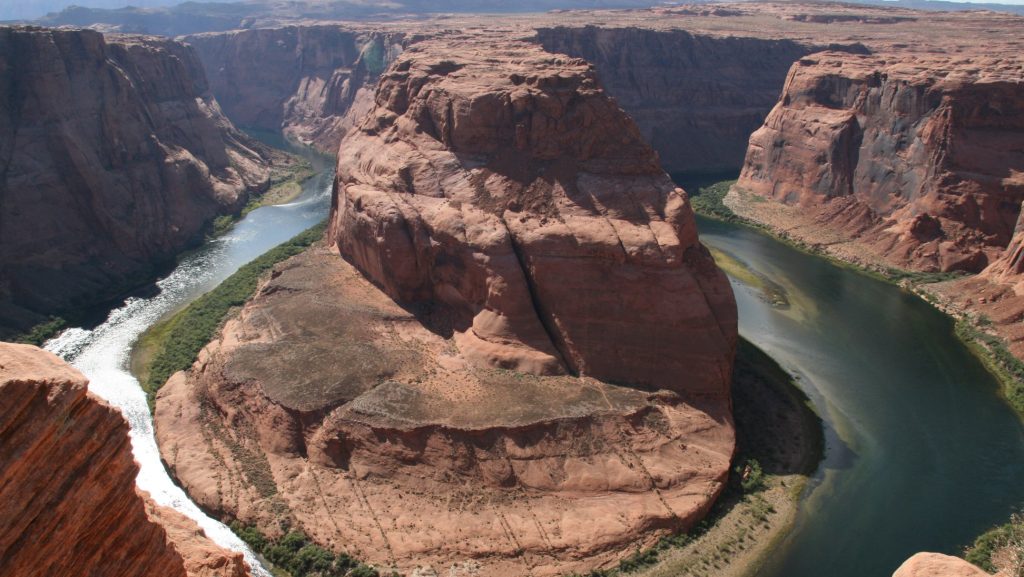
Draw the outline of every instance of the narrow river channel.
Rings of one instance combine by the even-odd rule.
[[[911,293],[796,250],[752,229],[706,219],[698,220],[702,242],[736,260],[784,296],[789,306],[771,303],[760,288],[732,280],[739,307],[740,332],[796,376],[826,422],[826,456],[803,503],[794,529],[761,569],[758,577],[888,577],[910,555],[921,550],[956,554],[989,526],[1005,521],[1012,510],[1024,504],[1024,426],[999,395],[996,381],[954,335],[952,321]]]
[[[159,294],[145,298],[129,298],[122,307],[112,311],[105,322],[90,330],[77,328],[68,330],[46,344],[46,348],[70,362],[90,379],[90,390],[121,410],[130,424],[133,453],[141,467],[137,486],[151,494],[157,503],[174,508],[196,521],[215,542],[224,547],[243,552],[258,577],[270,577],[247,546],[224,525],[203,513],[171,479],[161,462],[152,427],[152,418],[143,389],[128,369],[132,346],[145,330],[168,314],[179,309],[216,286],[243,265],[325,218],[330,206],[330,194],[333,177],[333,160],[302,150],[297,150],[311,162],[317,175],[303,183],[303,192],[292,203],[262,207],[251,212],[228,233],[183,256],[178,265],[166,278],[158,281]]]

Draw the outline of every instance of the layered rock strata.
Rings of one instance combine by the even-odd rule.
[[[177,478],[197,501],[275,534],[284,522],[300,527],[320,543],[405,572],[424,566],[454,574],[553,575],[605,565],[703,517],[724,485],[734,445],[729,386],[736,335],[736,309],[728,283],[699,242],[686,194],[672,184],[628,117],[605,95],[587,63],[510,40],[451,38],[414,44],[381,78],[373,109],[342,143],[327,246],[317,247],[278,266],[253,298],[204,351],[190,372],[176,374],[157,396],[156,425],[162,455]]]
[[[779,91],[793,62],[821,48],[793,41],[747,37],[719,37],[692,33],[685,30],[657,30],[638,28],[605,28],[587,27],[538,28],[537,39],[545,49],[586,59],[595,66],[607,90],[636,121],[645,139],[659,152],[662,164],[670,172],[694,171],[701,172],[731,170],[742,164],[749,136],[758,127],[777,101]]]
[[[768,204],[733,202],[741,213],[773,224],[801,240],[824,245],[837,256],[860,262],[913,270],[978,272],[999,258],[1012,239],[1024,195],[1024,65],[1020,55],[862,55],[822,53],[801,59],[792,68],[779,102],[752,137],[736,191],[770,199],[795,209],[789,210]]]
[[[0,573],[25,577],[61,575],[102,575],[106,577],[147,577],[153,575],[173,577],[244,577],[250,573],[241,555],[221,549],[208,540],[195,523],[172,510],[157,506],[135,488],[138,466],[133,459],[127,421],[115,409],[88,393],[86,378],[51,354],[31,346],[0,343],[0,472],[0,517],[5,520],[0,530]]]
[[[227,115],[236,123],[242,126],[282,132],[289,137],[334,155],[346,131],[372,107],[374,86],[378,77],[402,50],[408,38],[402,32],[363,31],[338,25],[315,25],[234,31],[224,33],[187,36],[181,39],[193,46],[209,73],[212,90]]]
[[[42,314],[89,306],[136,286],[152,274],[156,264],[167,261],[195,240],[212,217],[242,208],[250,192],[263,190],[269,183],[271,152],[235,130],[221,113],[206,84],[202,67],[191,49],[169,40],[129,36],[105,37],[93,31],[0,27],[0,88],[6,96],[0,103],[0,304],[0,324],[28,326]]]

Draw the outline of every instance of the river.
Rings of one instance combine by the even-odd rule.
[[[120,307],[110,313],[105,322],[91,329],[72,328],[47,343],[46,348],[68,361],[89,378],[91,391],[120,409],[129,422],[133,453],[140,466],[138,486],[149,493],[157,503],[174,508],[197,522],[212,540],[223,547],[242,552],[258,577],[271,577],[248,547],[224,525],[202,512],[172,480],[161,462],[152,427],[152,418],[143,389],[128,369],[132,347],[143,332],[153,324],[216,286],[243,265],[322,220],[329,212],[334,160],[303,149],[291,149],[310,160],[317,175],[304,182],[301,194],[291,203],[262,207],[251,212],[226,234],[183,256],[174,270],[157,284],[159,291],[155,296],[130,298]],[[271,143],[282,148],[283,142],[279,139]]]
[[[887,577],[910,554],[924,550],[956,553],[987,527],[1002,521],[1024,500],[1024,426],[998,395],[995,380],[954,336],[952,322],[917,297],[895,287],[803,253],[752,229],[700,218],[701,240],[738,261],[785,292],[789,306],[772,305],[757,289],[732,280],[739,308],[740,332],[794,373],[826,421],[826,456],[802,502],[795,527],[757,577]],[[331,159],[310,155],[318,175],[304,184],[302,195],[292,203],[254,210],[229,233],[184,256],[174,272],[159,282],[156,296],[130,298],[95,329],[70,329],[46,345],[90,378],[92,391],[122,410],[130,424],[134,456],[142,464],[137,484],[161,504],[171,506],[197,521],[217,544],[243,552],[261,577],[268,575],[245,545],[222,524],[204,514],[169,477],[160,460],[145,395],[127,367],[133,344],[151,324],[212,288],[244,264],[324,218],[330,205]]]
[[[957,554],[984,530],[1007,519],[1011,511],[1024,504],[1024,428],[1015,413],[999,398],[996,380],[954,335],[952,321],[916,296],[891,285],[799,251],[747,227],[699,219],[702,242],[734,258],[785,291],[790,306],[772,306],[756,288],[732,280],[738,303],[741,334],[763,349],[797,377],[826,423],[826,456],[802,502],[794,529],[758,573],[758,577],[888,577],[908,557],[919,550]]]

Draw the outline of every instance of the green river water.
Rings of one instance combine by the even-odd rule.
[[[958,554],[982,531],[1007,519],[1012,510],[1024,504],[1024,426],[998,394],[998,383],[954,335],[953,322],[921,299],[897,287],[801,252],[751,228],[700,218],[699,226],[702,242],[736,260],[785,294],[789,306],[768,302],[760,289],[732,280],[738,303],[740,332],[797,377],[826,423],[826,456],[802,501],[795,527],[758,573],[758,577],[888,577],[909,555],[922,550]]]

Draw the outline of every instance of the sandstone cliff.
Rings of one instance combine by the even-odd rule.
[[[911,54],[867,56],[825,52],[801,59],[792,67],[780,100],[760,129],[752,135],[737,189],[799,208],[773,220],[771,203],[747,203],[743,209],[753,218],[767,221],[810,243],[829,245],[829,251],[850,260],[914,270],[978,272],[997,259],[1011,241],[1024,196],[1024,79],[1020,53],[985,55],[977,51],[968,55]]]
[[[314,25],[237,31],[189,36],[181,38],[194,47],[207,70],[212,89],[228,118],[242,126],[282,132],[288,136],[332,154],[337,152],[338,144],[355,119],[361,118],[372,104],[374,86],[379,75],[401,51],[407,36],[401,32],[363,31],[338,25]]]
[[[793,61],[816,50],[812,45],[786,40],[751,37],[719,37],[691,33],[685,30],[656,30],[637,28],[603,28],[587,26],[543,28],[537,30],[537,40],[548,50],[586,59],[595,66],[607,90],[636,121],[645,139],[659,152],[662,164],[670,172],[732,170],[742,164],[749,136],[761,123],[778,99],[779,90]]]
[[[0,116],[0,325],[28,326],[42,314],[87,306],[109,299],[149,278],[157,264],[167,261],[195,240],[212,217],[241,208],[249,193],[268,186],[270,151],[236,131],[221,113],[207,86],[202,66],[188,47],[168,40],[128,36],[108,37],[90,31],[0,27],[0,34]]]
[[[556,575],[610,564],[673,529],[688,527],[704,515],[724,485],[734,445],[729,386],[736,335],[736,309],[728,282],[699,242],[686,194],[673,185],[627,115],[606,96],[588,64],[520,41],[454,36],[415,44],[381,77],[373,109],[342,142],[329,234],[330,243],[280,264],[254,297],[205,350],[190,372],[174,375],[157,397],[156,428],[162,455],[172,472],[197,501],[275,534],[284,520],[326,545],[405,572],[426,564],[441,572],[498,576]]]
[[[207,540],[194,522],[171,510],[158,507],[136,490],[135,479],[139,469],[132,456],[127,423],[116,410],[87,392],[86,378],[53,355],[30,346],[0,343],[0,494],[0,573],[13,576],[98,575],[105,577],[244,577],[250,573],[240,553],[225,552]]]

